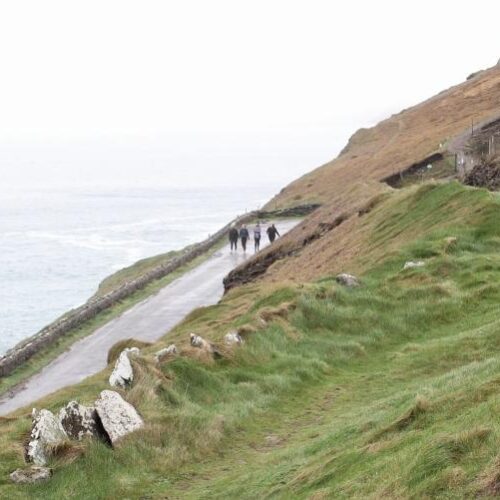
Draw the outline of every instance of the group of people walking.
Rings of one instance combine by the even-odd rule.
[[[244,223],[239,229],[233,224],[230,229],[229,236],[231,251],[237,250],[238,240],[241,240],[241,244],[244,252],[246,252],[247,243],[250,238],[250,233],[246,225]],[[253,229],[254,248],[256,253],[259,251],[262,231],[260,223],[257,222]],[[274,224],[271,224],[266,231],[271,244],[280,234]]]

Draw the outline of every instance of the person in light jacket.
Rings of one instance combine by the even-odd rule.
[[[258,252],[260,249],[261,229],[260,223],[258,221],[253,231],[254,241],[254,246],[255,252]]]

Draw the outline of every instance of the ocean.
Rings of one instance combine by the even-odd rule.
[[[237,215],[262,206],[275,192],[278,186],[248,186],[243,188],[177,189],[170,188],[104,189],[38,190],[1,193],[0,204],[0,355],[24,338],[32,335],[70,309],[82,304],[95,292],[101,280],[110,274],[143,258],[182,248],[205,238]]]

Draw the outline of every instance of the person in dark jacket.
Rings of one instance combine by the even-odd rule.
[[[246,229],[246,225],[243,225],[240,230],[239,232],[239,236],[241,240],[242,248],[243,246],[243,251],[246,252],[246,247],[247,241],[249,237],[249,233],[247,227]]]
[[[273,243],[277,235],[279,237],[280,235],[277,229],[274,224],[271,224],[267,229],[267,233],[270,243]]]
[[[232,252],[234,247],[235,252],[237,249],[237,245],[239,234],[237,228],[233,225],[232,225],[229,231],[229,238],[231,250]]]

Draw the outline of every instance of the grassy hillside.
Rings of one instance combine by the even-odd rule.
[[[19,411],[16,418],[0,420],[0,493],[6,498],[380,498],[401,498],[490,496],[500,491],[500,309],[500,201],[498,195],[452,183],[426,183],[397,191],[386,190],[364,211],[355,211],[351,231],[340,233],[343,223],[327,233],[337,235],[337,250],[342,249],[342,271],[359,270],[362,286],[348,290],[337,284],[326,266],[309,279],[272,283],[272,279],[235,288],[217,306],[196,310],[158,345],[146,349],[134,365],[139,380],[123,395],[140,410],[147,427],[127,437],[114,451],[95,441],[63,449],[54,461],[55,476],[49,483],[31,488],[9,485],[8,472],[22,464],[22,443],[31,424],[27,411]],[[227,351],[221,361],[206,360],[186,344],[191,330],[217,342],[230,328],[240,328],[247,339],[243,347]],[[90,404],[105,386],[109,369],[74,387],[65,388],[37,405],[56,410],[72,398]],[[151,354],[173,339],[183,351],[181,356],[156,366]],[[426,266],[403,271],[406,260],[423,260]],[[305,250],[325,239],[320,237]]]

